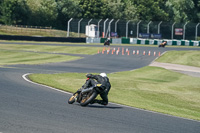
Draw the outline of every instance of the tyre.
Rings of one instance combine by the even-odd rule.
[[[79,93],[75,93],[74,95],[69,98],[68,103],[71,104],[72,104],[76,101],[78,94]]]
[[[98,94],[96,91],[92,91],[94,92],[90,93],[85,97],[84,96],[80,102],[81,107],[82,106],[86,106],[96,98]]]

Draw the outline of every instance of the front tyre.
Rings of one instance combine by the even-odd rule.
[[[78,95],[78,93],[76,93],[70,97],[68,101],[69,104],[73,104],[76,100]]]
[[[90,94],[88,94],[85,98],[84,96],[80,102],[81,107],[82,106],[86,106],[90,103],[97,97],[98,93],[95,91],[94,91]]]

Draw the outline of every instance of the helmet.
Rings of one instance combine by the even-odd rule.
[[[100,73],[100,76],[105,77],[107,77],[106,73]]]

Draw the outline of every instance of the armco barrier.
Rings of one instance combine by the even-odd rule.
[[[148,39],[132,38],[112,38],[111,41],[111,43],[116,44],[138,44],[153,45],[158,45],[164,41],[167,41],[167,45],[180,46],[200,46],[200,41],[184,40],[164,40],[152,39]],[[101,38],[100,41],[95,42],[98,43],[105,43],[103,42],[107,39],[105,38]],[[87,40],[87,43],[95,43],[92,41],[88,42]],[[90,40],[92,40],[91,38]]]
[[[84,43],[86,42],[86,38],[78,38],[66,37],[68,38],[62,37],[36,37],[32,36],[34,37],[30,36],[20,36],[4,35],[0,35],[0,40],[14,40],[29,41],[44,41],[59,42],[69,42],[80,43]]]

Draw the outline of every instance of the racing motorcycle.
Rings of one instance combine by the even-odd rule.
[[[70,104],[74,104],[72,103],[76,102],[80,103],[81,106],[86,106],[92,102],[93,102],[93,101],[101,91],[100,89],[101,84],[96,84],[96,85],[89,87],[85,89],[82,89],[81,92],[77,92],[72,95],[69,99],[68,102]]]
[[[167,41],[165,41],[158,46],[159,47],[163,47],[163,48],[167,45]]]

